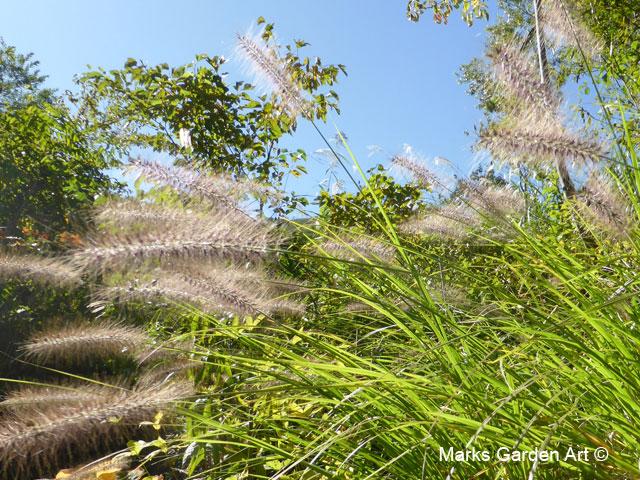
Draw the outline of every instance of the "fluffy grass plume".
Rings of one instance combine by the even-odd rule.
[[[525,199],[522,193],[511,186],[507,184],[503,185],[496,185],[485,180],[477,182],[464,182],[463,187],[463,194],[464,200],[474,208],[480,210],[480,213],[491,218],[505,217],[521,215],[525,209]]]
[[[301,114],[305,116],[310,116],[310,107],[301,90],[291,77],[285,61],[279,55],[275,48],[268,46],[259,35],[238,35],[237,51],[257,78],[268,86],[280,99],[283,108],[290,116],[295,117]]]
[[[400,230],[406,233],[416,235],[431,235],[456,240],[467,238],[473,229],[481,226],[481,218],[475,210],[471,209],[468,205],[453,202],[445,205],[438,209],[423,215],[411,219],[399,226]]]
[[[43,285],[48,285],[58,287],[76,287],[81,283],[81,279],[78,270],[63,262],[54,258],[39,257],[34,255],[17,255],[4,252],[0,252],[0,281],[14,280],[31,281]]]
[[[146,231],[127,233],[105,234],[91,242],[73,255],[72,262],[80,268],[96,271],[112,268],[128,268],[149,261],[164,263],[178,259],[192,259],[201,260],[214,258],[228,258],[242,260],[261,258],[279,244],[280,238],[271,224],[234,212],[216,212],[206,216],[191,214],[185,211],[173,224],[167,226],[165,221],[151,222]]]
[[[522,214],[525,208],[525,203],[523,195],[509,185],[497,185],[484,181],[468,181],[462,183],[461,193],[459,198],[427,213],[415,217],[400,225],[400,231],[415,235],[432,235],[450,239],[463,239],[468,237],[474,229],[480,228],[484,222],[496,224],[502,223],[510,217]]]
[[[593,58],[599,55],[602,50],[602,46],[589,30],[586,28],[575,10],[575,6],[564,0],[540,0],[540,14],[541,24],[546,37],[555,48],[567,47],[580,48],[588,58]]]
[[[143,329],[109,322],[103,322],[98,324],[82,323],[77,323],[60,328],[37,333],[21,346],[21,350],[27,359],[39,364],[68,365],[81,365],[85,362],[132,354],[150,340]]]
[[[343,236],[338,240],[328,240],[318,244],[318,248],[323,252],[331,257],[343,260],[354,261],[370,260],[377,261],[389,262],[393,261],[395,254],[395,249],[389,244],[381,240],[363,235],[347,235]]]
[[[248,179],[237,179],[224,174],[208,175],[189,168],[174,166],[167,166],[139,158],[130,158],[126,170],[137,172],[143,179],[161,186],[167,186],[181,193],[201,199],[207,200],[220,205],[235,208],[238,201],[249,195],[254,195],[260,197],[278,197],[278,192],[270,187]]]
[[[118,388],[97,384],[84,384],[62,383],[61,384],[39,385],[26,385],[9,392],[0,403],[0,409],[5,411],[22,412],[20,413],[35,411],[45,408],[49,409],[56,408],[72,408],[79,403],[97,402],[105,398],[109,398],[118,392]]]
[[[185,382],[175,382],[156,387],[139,389],[125,394],[115,395],[110,399],[96,403],[83,403],[63,411],[57,409],[40,411],[32,414],[27,418],[15,416],[4,419],[0,424],[0,470],[7,479],[31,478],[35,475],[51,471],[62,466],[81,462],[93,456],[102,455],[125,445],[127,441],[142,433],[139,427],[141,422],[152,421],[156,412],[170,407],[173,402],[183,399],[192,394],[192,387]]]
[[[594,173],[588,179],[583,189],[577,196],[575,204],[578,211],[587,221],[611,237],[620,239],[628,236],[634,224],[631,205],[616,183],[608,177],[600,173]]]
[[[499,84],[507,89],[510,94],[522,101],[524,105],[530,108],[551,109],[556,109],[560,102],[558,93],[553,91],[548,83],[542,83],[537,68],[531,60],[521,49],[509,44],[504,44],[493,49],[489,56],[492,62],[496,80]]]
[[[480,130],[477,147],[489,151],[493,157],[500,161],[516,165],[521,161],[534,165],[544,165],[551,166],[555,165],[557,158],[581,164],[589,162],[599,162],[607,152],[597,140],[585,138],[568,130],[556,120],[532,113],[516,119],[512,119],[500,124],[493,124]]]
[[[111,286],[101,289],[98,294],[98,301],[126,302],[139,301],[154,303],[171,302],[189,304],[208,313],[234,314],[240,316],[262,314],[272,314],[280,311],[291,313],[302,311],[302,307],[294,302],[279,299],[266,280],[259,284],[256,278],[243,278],[242,272],[236,267],[205,268],[192,265],[178,267],[175,271],[156,271],[152,281],[141,284],[133,282],[125,286]]]
[[[116,228],[121,230],[133,228],[137,228],[141,230],[159,230],[164,229],[181,222],[189,221],[189,216],[198,214],[189,209],[165,207],[135,200],[121,200],[120,199],[110,201],[97,208],[95,218],[99,223],[112,228]]]
[[[440,185],[441,182],[437,175],[424,165],[424,163],[420,161],[412,155],[406,153],[393,156],[391,161],[393,166],[400,168],[409,173],[416,183],[425,188],[431,188],[435,185]]]

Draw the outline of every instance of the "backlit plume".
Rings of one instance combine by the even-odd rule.
[[[138,349],[144,346],[149,339],[144,330],[136,327],[106,322],[99,324],[83,323],[73,324],[62,328],[36,333],[22,346],[22,352],[27,359],[40,364],[55,365],[82,365],[87,362],[125,355],[130,355]]]
[[[581,193],[576,196],[576,207],[581,215],[590,223],[594,225],[607,234],[615,238],[623,238],[629,235],[631,229],[634,224],[631,207],[624,194],[610,178],[598,172],[590,176]]]
[[[521,215],[525,209],[525,200],[523,194],[509,185],[498,185],[485,181],[477,182],[464,182],[464,198],[471,206],[479,210],[482,215],[494,218],[499,217],[506,217],[516,215]]]
[[[419,160],[413,156],[410,152],[408,152],[394,156],[391,161],[393,165],[402,169],[409,173],[416,183],[425,188],[431,188],[435,185],[440,185],[441,182],[437,175],[430,170]]]
[[[488,150],[497,160],[516,165],[521,161],[534,165],[555,165],[556,159],[561,159],[581,164],[589,162],[597,162],[605,156],[606,152],[600,143],[596,140],[585,138],[568,130],[556,120],[542,115],[531,114],[515,119],[511,119],[500,124],[493,124],[480,130],[477,147]]]
[[[175,259],[198,259],[221,258],[244,260],[261,258],[279,243],[279,236],[271,225],[235,211],[219,212],[204,214],[166,207],[152,206],[149,211],[159,213],[158,219],[150,222],[139,231],[128,233],[102,234],[73,255],[72,262],[82,268],[95,271],[113,268],[130,268],[148,261],[155,261],[162,264]],[[175,218],[174,222],[167,226],[166,218]]]
[[[556,48],[569,46],[575,48],[580,48],[589,59],[598,56],[602,50],[602,46],[583,24],[580,20],[574,8],[569,2],[562,0],[540,0],[540,14],[542,27],[546,37]]]
[[[497,48],[488,56],[492,61],[496,79],[500,85],[504,87],[514,96],[522,101],[527,108],[552,109],[557,108],[560,102],[557,92],[553,92],[548,83],[542,83],[536,66],[526,54],[519,49],[511,45],[503,45]]]
[[[279,55],[275,48],[268,46],[259,36],[238,35],[238,51],[246,61],[257,78],[268,84],[274,93],[280,98],[283,107],[291,117],[299,115],[309,117],[311,114],[309,102],[304,98],[301,90],[292,78],[285,61]]]
[[[465,204],[453,203],[449,203],[441,208],[433,211],[421,216],[417,216],[401,225],[400,228],[403,232],[416,235],[432,235],[452,239],[463,239],[469,236],[472,229],[481,226],[481,218],[478,213]]]
[[[281,195],[273,189],[258,182],[247,179],[237,179],[224,174],[208,175],[189,168],[174,166],[167,166],[139,158],[130,158],[125,170],[137,172],[143,179],[161,186],[166,186],[197,199],[210,201],[215,204],[236,208],[237,202],[249,195],[264,197],[277,198]]]
[[[39,257],[34,255],[19,255],[4,253],[0,252],[0,281],[4,281],[14,279],[25,281],[29,280],[39,284],[48,285],[59,287],[73,287],[78,286],[81,282],[79,271],[66,263],[54,258]]]

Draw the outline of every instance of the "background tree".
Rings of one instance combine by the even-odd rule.
[[[580,95],[572,96],[571,103],[581,119],[588,125],[601,126],[611,135],[612,126],[620,138],[623,133],[618,110],[604,109],[605,105],[616,103],[624,109],[633,138],[637,138],[638,100],[640,96],[639,72],[640,46],[637,40],[640,34],[640,17],[632,1],[537,0],[541,46],[540,59],[551,87],[559,89],[569,83],[576,83]],[[499,0],[498,5],[503,12],[494,25],[488,27],[486,50],[489,55],[498,45],[509,43],[537,59],[536,10],[532,0]],[[461,67],[459,79],[478,100],[480,109],[490,118],[494,119],[502,113],[508,113],[512,108],[502,89],[497,88],[487,58],[476,58]]]
[[[279,188],[288,174],[298,176],[304,173],[305,152],[299,149],[291,151],[281,144],[285,136],[296,132],[297,116],[285,107],[287,99],[275,94],[259,94],[256,86],[244,81],[231,82],[223,70],[226,58],[201,54],[193,63],[173,68],[166,64],[149,66],[133,59],[127,60],[123,69],[110,71],[98,70],[86,73],[78,79],[83,92],[76,100],[81,111],[91,125],[103,132],[104,142],[116,147],[121,155],[126,156],[135,148],[147,148],[174,156],[179,162],[216,172],[224,172],[238,178],[248,176]],[[337,82],[340,72],[345,73],[344,65],[324,65],[319,58],[298,57],[298,51],[309,44],[301,40],[283,47],[275,43],[272,25],[259,18],[258,23],[264,25],[260,36],[247,40],[275,61],[282,63],[295,87],[308,97],[305,118],[324,121],[329,111],[339,111],[337,93],[329,88]],[[285,212],[306,201],[292,191],[282,204],[276,207],[276,212]]]
[[[0,111],[8,107],[31,102],[51,101],[53,97],[53,91],[42,86],[46,79],[46,75],[41,75],[38,69],[39,62],[33,59],[33,54],[19,54],[14,46],[7,45],[4,40],[0,37]]]
[[[46,77],[39,73],[31,54],[23,55],[16,52],[15,48],[2,43],[0,49],[0,223],[4,236],[19,237],[25,235],[44,240],[54,240],[60,233],[72,231],[81,211],[92,204],[97,196],[113,191],[119,186],[103,171],[114,161],[105,150],[94,143],[91,131],[85,129],[79,120],[53,91],[42,86]]]
[[[462,18],[467,24],[471,25],[475,19],[488,19],[488,11],[487,4],[481,0],[409,0],[407,7],[407,15],[408,19],[415,22],[419,21],[421,17],[427,10],[431,10],[433,14],[433,18],[436,23],[447,23],[449,17],[454,9],[462,9]]]
[[[354,193],[344,192],[335,194],[325,191],[321,191],[319,197],[320,217],[330,225],[338,226],[342,228],[360,228],[363,232],[372,233],[380,231],[385,220],[380,214],[375,202],[375,198],[379,199],[385,208],[386,214],[392,221],[403,222],[419,208],[425,189],[414,183],[401,184],[385,172],[385,168],[381,164],[368,170],[368,180],[369,186],[365,187]]]

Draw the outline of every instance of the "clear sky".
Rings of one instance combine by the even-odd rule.
[[[197,53],[217,54],[233,58],[228,69],[233,76],[242,74],[233,61],[236,32],[246,32],[260,15],[275,23],[278,39],[284,43],[300,37],[311,43],[306,55],[318,55],[327,63],[344,63],[350,76],[344,77],[336,88],[341,97],[342,114],[323,127],[329,137],[335,133],[333,123],[348,135],[350,146],[365,166],[388,162],[389,156],[399,152],[406,143],[429,159],[438,156],[449,159],[462,173],[468,173],[473,163],[470,149],[474,137],[466,135],[482,117],[473,100],[455,80],[458,67],[483,51],[485,21],[468,28],[455,12],[448,25],[435,25],[428,14],[417,25],[405,19],[405,0],[181,0],[109,0],[97,1],[75,0],[3,0],[0,21],[0,36],[23,52],[32,51],[41,63],[41,72],[49,75],[48,85],[61,90],[74,89],[73,76],[86,70],[88,65],[109,69],[122,67],[128,57],[142,59],[148,64],[164,62],[177,66],[192,61]],[[317,156],[309,161],[310,176],[291,186],[297,191],[315,195],[328,161]],[[312,152],[324,145],[309,127],[302,126],[288,145]],[[369,157],[368,145],[379,145],[386,152]]]

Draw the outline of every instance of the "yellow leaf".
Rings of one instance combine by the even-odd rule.
[[[117,474],[122,470],[118,469],[111,469],[109,470],[105,470],[96,472],[96,479],[99,480],[117,480]]]
[[[55,479],[62,479],[71,477],[75,469],[63,469],[56,474]]]

